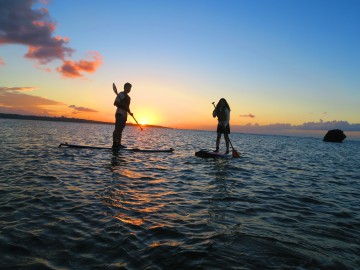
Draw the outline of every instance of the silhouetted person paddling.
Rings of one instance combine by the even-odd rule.
[[[230,134],[230,127],[229,123],[230,117],[230,108],[227,102],[224,98],[221,98],[215,108],[213,112],[213,118],[217,117],[218,119],[217,134],[216,144],[216,148],[215,152],[219,152],[219,146],[222,133],[224,135],[226,146],[226,154],[230,153],[229,152],[229,139],[228,134]]]
[[[131,90],[132,86],[130,83],[125,83],[124,86],[124,91],[117,94],[117,96],[114,102],[114,104],[117,108],[115,115],[115,128],[113,134],[113,148],[127,148],[121,144],[123,130],[125,127],[127,119],[127,115],[129,114],[133,117],[133,113],[130,110],[130,105],[131,99],[129,95],[128,95]],[[117,92],[115,84],[113,84],[113,89]]]

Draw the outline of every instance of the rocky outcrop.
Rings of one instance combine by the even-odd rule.
[[[333,129],[335,130],[329,130],[325,136],[324,135],[323,141],[326,142],[336,142],[341,143],[346,137],[346,136],[343,131],[338,129]]]

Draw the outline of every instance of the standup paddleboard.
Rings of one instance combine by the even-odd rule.
[[[168,152],[173,152],[174,150],[173,148],[167,149],[149,149],[129,148],[117,148],[109,147],[97,146],[77,145],[65,143],[62,143],[58,146],[59,148],[64,147],[82,149],[89,149],[108,150],[118,150],[122,151],[139,152],[155,153]]]
[[[231,158],[231,154],[227,154],[224,152],[217,152],[204,150],[200,150],[200,151],[195,152],[195,156],[203,158]]]

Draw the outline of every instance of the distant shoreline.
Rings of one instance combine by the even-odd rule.
[[[70,118],[62,116],[60,117],[40,116],[27,115],[13,114],[0,113],[0,119],[10,119],[29,120],[50,121],[57,122],[61,122],[82,123],[100,124],[107,125],[114,125],[114,123],[110,122],[106,122],[100,121],[90,120],[75,118]],[[170,129],[172,128],[155,125],[150,125],[146,124],[140,126],[147,127],[162,128],[166,128]],[[137,124],[129,123],[125,125],[132,126],[137,126]]]

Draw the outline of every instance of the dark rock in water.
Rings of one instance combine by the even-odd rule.
[[[337,129],[333,129],[335,130],[329,130],[325,136],[324,135],[323,141],[328,142],[337,142],[341,143],[346,137],[346,135],[342,132],[344,131]]]

